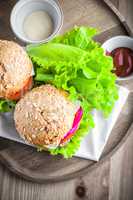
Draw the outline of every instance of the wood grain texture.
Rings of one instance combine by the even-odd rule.
[[[110,177],[110,196],[109,200],[131,200],[133,199],[133,191],[132,187],[133,183],[133,145],[133,131],[132,133],[123,147],[111,158]]]
[[[110,0],[111,4],[112,2],[113,4],[118,10],[125,19],[125,20],[129,26],[133,33],[133,16],[132,12],[133,8],[133,1],[131,0]]]
[[[126,133],[132,121],[131,115],[133,111],[133,108],[131,107],[127,117],[124,113],[124,108],[116,125],[113,130],[109,141],[104,150],[101,161],[97,163],[87,160],[76,158],[66,160],[61,157],[57,156],[55,157],[51,156],[46,152],[39,153],[34,149],[25,145],[20,144],[3,140],[0,141],[1,145],[0,158],[1,162],[5,164],[8,168],[17,174],[22,176],[30,180],[41,182],[50,182],[69,179],[74,177],[79,176],[87,171],[99,166],[100,162],[104,162],[106,158],[110,156],[113,149],[117,150],[117,146],[123,143],[122,139],[126,137]],[[112,12],[102,1],[98,5],[98,0],[74,0],[68,1],[64,0],[60,2],[62,6],[64,14],[64,20],[65,22],[63,26],[62,32],[76,25],[87,25],[97,27],[100,31],[100,33],[95,39],[100,42],[104,42],[104,41],[112,36],[119,34],[126,34],[125,30],[122,26],[117,18]],[[0,34],[1,38],[17,40],[14,36],[9,26],[9,20],[10,12],[16,0],[6,1],[2,1],[1,5],[1,9],[3,14],[1,14],[5,26]],[[132,100],[129,99],[129,106],[131,106]],[[4,34],[8,32],[8,36]]]
[[[4,166],[0,165],[0,200],[46,200],[77,200],[81,199],[86,200],[133,200],[133,192],[132,188],[133,182],[133,163],[132,159],[133,153],[133,132],[125,143],[112,157],[112,158],[103,163],[97,168],[90,172],[86,172],[84,176],[66,182],[47,184],[40,184],[28,182],[17,176],[8,171]],[[2,34],[3,27],[6,27],[5,23],[6,19],[3,17],[5,13],[4,7],[2,7],[2,11],[0,11],[0,34]],[[15,0],[1,0],[0,3],[2,2],[0,9],[2,4],[5,6],[6,5],[10,10]],[[128,15],[128,19],[132,22],[131,20],[133,16],[131,8],[132,4],[132,0],[128,0],[130,3],[130,7]],[[3,38],[11,36],[11,33],[5,31],[2,36]],[[112,27],[112,30],[118,30],[117,28],[118,24],[115,22]],[[133,90],[133,84],[127,82],[126,86]],[[108,38],[108,29],[104,28],[106,29],[102,29]],[[0,149],[3,149],[5,145],[3,143],[0,145]],[[118,33],[121,34],[121,27]],[[119,4],[121,0],[116,0]],[[126,109],[126,113],[131,110]],[[63,0],[60,2],[62,3],[65,1]],[[103,41],[104,37],[100,39]],[[88,1],[92,3],[92,1],[88,0]],[[111,0],[114,2],[115,4],[115,0]],[[115,34],[115,31],[112,32]],[[127,2],[127,0],[124,1]]]
[[[0,183],[0,194],[1,200],[57,200],[81,200],[79,199],[88,200],[132,200],[133,190],[132,192],[133,176],[133,163],[132,159],[133,141],[133,131],[128,139],[125,143],[110,160],[107,161],[98,168],[94,170],[90,173],[86,173],[85,176],[80,177],[72,180],[60,183],[42,184],[32,183],[24,180],[16,176],[10,172],[2,166],[0,166],[0,173],[1,171],[0,178],[1,176]]]
[[[119,20],[120,20],[121,24],[123,24],[123,28],[124,26],[130,36],[133,36],[133,26],[130,26],[129,19],[131,18],[127,19],[126,20],[126,15],[123,14],[127,13],[128,9],[127,8],[127,3],[126,5],[125,0],[122,0],[120,4],[118,0],[117,1],[117,3],[116,3],[113,1],[107,0],[103,0],[108,7],[115,13]],[[121,12],[122,8],[125,12],[126,13],[122,14],[124,12]],[[120,10],[120,6],[121,4],[121,8]],[[118,5],[115,5],[116,4]]]

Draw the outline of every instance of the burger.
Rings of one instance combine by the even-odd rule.
[[[32,84],[32,63],[26,52],[25,52],[23,48],[16,43],[11,41],[1,40],[0,41],[0,98],[3,102],[3,99],[13,100],[17,100],[21,98],[27,91],[28,90],[31,88]]]
[[[66,144],[71,138],[78,128],[82,117],[82,111],[78,104],[76,104],[70,101],[67,93],[63,91],[58,89],[52,85],[46,84],[47,85],[42,85],[33,89],[24,96],[17,104],[15,108],[14,117],[15,125],[18,132],[23,139],[28,143],[46,149],[54,149],[58,147]]]

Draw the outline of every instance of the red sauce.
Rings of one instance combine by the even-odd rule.
[[[129,75],[133,72],[133,50],[129,49],[130,48],[121,47],[119,48],[117,48],[113,50],[110,54],[113,58],[114,66],[114,70],[113,70],[115,74],[119,77],[125,77]]]

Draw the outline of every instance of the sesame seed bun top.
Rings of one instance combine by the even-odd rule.
[[[14,117],[16,128],[21,137],[22,137],[28,142],[31,144],[37,145],[41,145],[45,147],[49,146],[50,145],[59,145],[59,144],[61,140],[64,136],[72,127],[73,121],[78,108],[75,104],[73,104],[63,92],[50,85],[42,85],[42,86],[35,88],[31,91],[26,94],[17,104],[15,110]]]
[[[31,75],[32,71],[32,63],[24,49],[16,43],[11,41],[1,40],[0,41],[0,98],[5,98],[9,95],[6,95],[10,93],[19,91],[24,85],[27,80]]]

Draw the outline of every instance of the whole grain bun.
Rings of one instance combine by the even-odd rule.
[[[22,47],[15,43],[15,42],[3,40],[0,40],[0,98],[10,98],[11,95],[14,94],[19,91],[24,87],[28,80],[31,76],[32,68],[32,63],[27,54]]]
[[[67,133],[72,127],[73,122],[75,114],[77,111],[77,106],[70,101],[69,100],[66,94],[60,90],[56,89],[54,86],[48,85],[42,85],[42,86],[35,88],[29,92],[17,103],[14,114],[14,117],[16,128],[21,137],[25,139],[28,143],[45,147],[47,148],[55,146],[58,146],[65,133]]]

